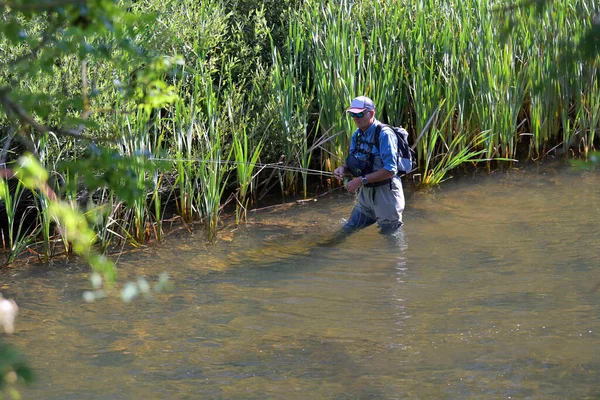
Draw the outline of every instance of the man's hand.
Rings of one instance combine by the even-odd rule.
[[[335,176],[338,180],[342,180],[343,179],[346,172],[346,167],[344,166],[340,166],[334,170],[334,174]]]
[[[351,193],[355,193],[359,190],[362,185],[362,181],[361,177],[358,177],[348,181],[346,185],[347,190]]]

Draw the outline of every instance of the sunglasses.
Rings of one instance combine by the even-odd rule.
[[[366,112],[353,113],[355,112],[349,112],[348,114],[353,118],[360,118],[364,117],[365,113]]]

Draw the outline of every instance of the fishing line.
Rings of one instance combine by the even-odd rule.
[[[282,162],[272,163],[267,164],[261,163],[244,162],[240,161],[223,160],[201,159],[180,159],[162,158],[150,157],[149,160],[156,161],[179,162],[190,162],[207,163],[209,162],[219,164],[240,165],[255,166],[261,169],[273,169],[296,172],[305,173],[309,175],[315,175],[335,177],[334,173],[325,171],[284,165]]]

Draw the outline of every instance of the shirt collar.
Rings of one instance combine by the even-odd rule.
[[[373,135],[377,125],[378,125],[381,123],[376,119],[375,118],[373,122],[366,131],[363,131],[359,129],[360,133],[365,137],[369,137],[372,135]]]

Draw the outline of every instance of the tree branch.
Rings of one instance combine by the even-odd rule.
[[[2,151],[0,154],[0,168],[4,168],[6,164],[6,156],[7,156],[10,145],[16,133],[16,131],[13,127],[9,127],[9,134],[5,141]]]
[[[84,127],[82,123],[75,129],[67,129],[56,127],[49,127],[42,124],[35,120],[36,119],[15,102],[9,98],[8,94],[10,90],[5,87],[0,89],[0,102],[8,115],[14,115],[19,119],[22,124],[31,126],[34,130],[40,133],[45,133],[52,132],[60,136],[65,136],[92,141],[111,142],[114,140],[107,138],[98,138],[82,134]],[[86,120],[93,113],[89,110],[82,111],[81,119]]]

